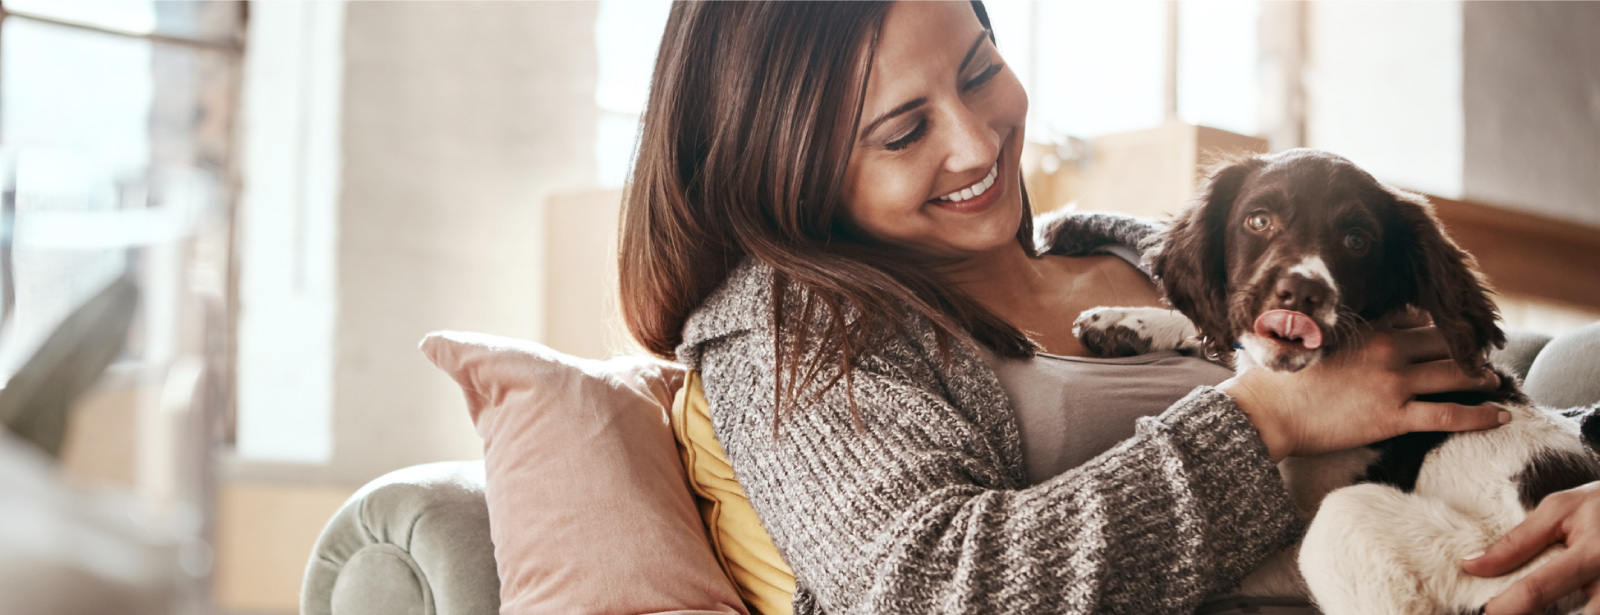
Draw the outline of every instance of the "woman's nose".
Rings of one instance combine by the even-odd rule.
[[[947,170],[954,172],[966,172],[978,169],[986,169],[995,163],[1000,153],[1000,136],[981,115],[964,106],[959,106],[953,113],[953,128],[950,145],[950,152],[946,162]]]

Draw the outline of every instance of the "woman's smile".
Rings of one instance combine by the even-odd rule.
[[[951,202],[964,201],[970,199],[975,196],[982,195],[986,190],[992,186],[997,175],[998,161],[991,166],[989,172],[983,179],[972,185],[934,200],[938,201]]]
[[[988,174],[977,182],[952,193],[927,201],[930,206],[961,214],[974,214],[983,212],[989,209],[1005,195],[1006,183],[996,181],[1000,177],[1001,161],[997,160],[990,168]]]

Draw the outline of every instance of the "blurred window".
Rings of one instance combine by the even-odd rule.
[[[1161,0],[1126,0],[1115,2],[1088,0],[990,0],[986,3],[1002,54],[1022,80],[1030,96],[1030,136],[1039,141],[1062,135],[1084,138],[1153,127],[1165,120],[1166,55],[1173,45],[1177,45],[1177,117],[1183,121],[1248,134],[1256,133],[1258,0],[1217,0],[1171,3]],[[1167,7],[1178,8],[1177,31],[1171,36],[1167,29]]]
[[[660,44],[670,6],[668,0],[600,0],[595,28],[598,68],[595,102],[601,113],[597,127],[596,168],[602,186],[608,188],[621,187],[625,181],[635,153],[640,117],[646,104],[655,57]]]
[[[248,28],[249,48],[244,59],[240,137],[240,174],[243,185],[238,216],[237,413],[236,460],[247,462],[235,471],[256,462],[319,465],[333,460],[334,355],[338,305],[342,103],[345,61],[343,54],[345,3],[325,1],[252,3]]]
[[[1108,2],[1002,0],[986,3],[1002,52],[1009,62],[1027,72],[1018,71],[1030,95],[1030,130],[1036,138],[1048,138],[1048,133],[1086,137],[1151,127],[1161,122],[1165,41],[1164,2],[1147,0]],[[1008,43],[1013,39],[1026,39],[1025,47]]]
[[[0,3],[0,153],[6,169],[4,215],[27,217],[31,211],[93,211],[146,206],[152,168],[196,167],[225,180],[231,175],[232,122],[245,4],[238,2],[127,0],[5,0]],[[48,333],[71,310],[124,268],[125,255],[107,246],[55,245],[46,237],[42,247],[9,243],[9,228],[0,249],[0,296],[8,334],[22,341]],[[176,308],[147,297],[138,317],[124,367],[168,358],[167,333],[175,326]],[[31,349],[27,343],[8,344],[19,356],[0,357],[0,369],[14,369]],[[156,267],[148,267],[142,285],[160,287],[177,283]]]
[[[1166,0],[989,0],[985,3],[1001,52],[1030,95],[1029,132],[1032,140],[1050,140],[1061,134],[1084,138],[1153,127],[1163,122],[1167,50],[1177,45],[1177,118],[1245,134],[1257,134],[1259,0],[1215,0],[1173,3],[1179,10],[1176,36],[1168,35]],[[597,136],[597,161],[602,181],[611,188],[622,185],[634,152],[639,117],[646,100],[654,60],[670,3],[658,0],[600,0],[596,30],[600,69],[595,101],[603,113]]]
[[[1208,0],[1204,2],[1185,2],[1180,4],[1178,42],[1178,114],[1183,121],[1251,135],[1262,132],[1258,117],[1260,51],[1258,44],[1258,25],[1260,18],[1260,3],[1256,0]]]
[[[245,4],[241,2],[125,0],[6,0],[0,4],[0,143],[7,147],[65,149],[100,162],[112,172],[147,166],[180,165],[199,167],[223,175],[229,170],[231,125],[238,62],[242,52],[241,28]]]

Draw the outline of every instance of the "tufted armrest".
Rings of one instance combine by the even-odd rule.
[[[499,586],[488,525],[483,462],[438,462],[406,468],[375,479],[350,498],[324,528],[308,562],[301,598],[301,615],[495,615],[499,607]]]

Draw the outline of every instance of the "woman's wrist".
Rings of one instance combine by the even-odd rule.
[[[1247,416],[1259,433],[1272,461],[1278,462],[1289,456],[1293,448],[1288,432],[1282,424],[1272,406],[1263,399],[1260,388],[1261,384],[1255,374],[1261,370],[1249,370],[1217,385],[1217,389],[1232,398],[1235,403]]]

